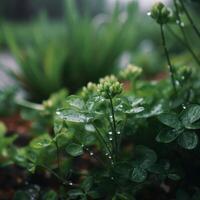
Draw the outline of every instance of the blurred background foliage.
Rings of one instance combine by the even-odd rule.
[[[122,5],[116,1],[114,8],[108,8],[108,2],[95,0],[47,0],[27,0],[23,1],[13,0],[1,0],[0,17],[1,21],[0,28],[0,46],[1,52],[5,52],[11,54],[16,60],[18,67],[14,70],[6,70],[23,88],[26,93],[28,99],[37,102],[41,102],[46,99],[53,93],[63,88],[67,88],[71,94],[77,91],[89,81],[97,82],[99,78],[112,73],[116,73],[120,68],[124,68],[129,62],[144,68],[144,77],[150,79],[155,79],[161,77],[165,74],[165,61],[161,45],[161,41],[158,28],[145,13],[139,9],[138,1],[130,1]],[[168,43],[171,52],[175,55],[184,53],[182,46],[169,32]],[[193,9],[198,11],[196,4]],[[194,42],[195,46],[199,45]],[[184,55],[184,59],[188,57]],[[180,55],[179,61],[182,59]]]

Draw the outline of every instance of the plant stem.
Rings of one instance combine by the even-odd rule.
[[[109,96],[111,111],[112,118],[113,124],[114,138],[115,148],[116,156],[115,154],[116,158],[117,160],[118,148],[117,135],[116,122],[115,118],[114,109],[112,98],[112,97]]]
[[[196,25],[195,24],[193,20],[185,6],[182,0],[179,0],[182,7],[185,13],[193,28],[198,37],[200,38],[200,32]]]
[[[94,126],[97,133],[100,139],[100,142],[104,144],[106,148],[110,155],[112,155],[112,153],[107,143],[102,135],[96,126],[93,124],[93,126]]]
[[[96,155],[94,153],[93,158],[94,159],[100,163],[105,167],[106,166],[102,160],[100,159],[102,158],[100,158]],[[83,148],[86,152],[90,154],[92,152],[87,148]],[[86,175],[85,174],[85,176],[86,176]]]
[[[197,56],[192,49],[189,45],[187,45],[189,44],[184,41],[183,40],[183,39],[176,34],[168,25],[167,28],[172,35],[179,41],[183,44],[182,45],[186,47],[195,60],[198,65],[200,65],[200,61]]]
[[[45,165],[41,164],[38,166],[40,166],[48,171],[53,175],[59,180],[60,180],[63,185],[66,186],[70,185],[71,186],[69,181],[67,181],[64,179],[51,169]],[[78,186],[75,184],[73,184],[73,186]]]
[[[54,141],[56,147],[56,151],[57,161],[59,173],[61,176],[61,168],[60,155],[59,156],[60,152],[59,154],[59,148],[57,140]]]
[[[108,122],[109,122],[112,133],[114,133],[114,128],[111,120],[109,116],[110,116],[110,113],[108,113]],[[114,150],[115,143],[113,139],[112,142],[112,149],[113,155],[115,153]],[[108,137],[108,141],[110,139],[109,135]]]
[[[175,93],[177,92],[176,85],[176,83],[174,75],[175,73],[174,74],[174,69],[171,63],[168,51],[166,46],[166,42],[163,26],[163,24],[160,24],[161,35],[162,39],[163,46],[167,60],[168,66],[170,71],[170,75],[173,88]]]
[[[18,104],[20,106],[35,110],[40,111],[44,111],[44,109],[43,105],[34,103],[21,99],[20,100],[16,100],[16,104]]]
[[[174,0],[174,3],[176,11],[177,18],[179,22],[179,24],[178,24],[184,39],[185,46],[187,47],[189,51],[192,55],[195,60],[200,67],[200,61],[193,50],[190,46],[188,42],[188,40],[183,26],[182,25],[181,16],[180,18],[179,9],[177,3],[177,2],[178,1]]]

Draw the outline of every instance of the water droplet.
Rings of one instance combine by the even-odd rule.
[[[119,131],[116,133],[119,135],[122,133]]]
[[[71,182],[69,182],[69,185],[72,186],[74,184]]]
[[[82,144],[81,147],[84,147],[84,144]]]
[[[59,111],[57,111],[56,114],[59,115],[62,113]]]
[[[110,156],[107,158],[112,159],[112,157]]]
[[[110,141],[114,140],[112,139],[114,138],[109,138]]]
[[[151,16],[151,12],[147,12],[147,16]]]
[[[111,177],[111,180],[114,180],[114,177]]]
[[[112,132],[111,131],[107,134],[112,135]]]
[[[112,119],[112,115],[108,116],[111,118],[109,119]]]
[[[180,25],[178,24],[180,24],[180,21],[178,20],[176,20],[176,24]]]
[[[180,25],[182,27],[186,26],[185,25],[184,22],[181,22]]]
[[[185,111],[186,107],[183,103],[182,107]]]
[[[90,156],[93,156],[95,154],[92,152],[90,152]]]
[[[176,80],[175,82],[176,86],[180,86],[180,82]]]

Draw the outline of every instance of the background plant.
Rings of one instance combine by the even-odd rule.
[[[112,72],[115,68],[117,60],[123,51],[128,48],[134,36],[130,33],[132,29],[132,24],[134,24],[134,14],[133,10],[136,6],[135,3],[128,6],[125,12],[128,16],[122,23],[119,19],[121,12],[117,4],[116,7],[111,15],[105,15],[105,17],[101,24],[95,25],[92,20],[96,20],[86,11],[82,16],[78,11],[73,1],[67,0],[66,3],[66,19],[61,23],[51,23],[46,20],[36,23],[26,29],[27,28],[19,29],[22,32],[14,36],[15,29],[11,28],[7,25],[4,26],[5,37],[10,48],[16,58],[20,68],[20,72],[14,72],[15,77],[21,82],[23,87],[27,90],[36,101],[48,98],[51,93],[56,91],[61,88],[67,86],[71,91],[75,91],[90,80],[95,82],[100,77]]]

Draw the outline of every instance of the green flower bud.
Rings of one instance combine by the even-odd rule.
[[[184,81],[183,82],[190,79],[192,75],[193,71],[191,70],[193,69],[187,66],[182,66],[182,67],[178,69],[177,73],[180,80],[180,81]]]
[[[84,98],[87,98],[91,95],[95,93],[97,90],[97,85],[95,83],[89,82],[85,88],[84,86],[81,92],[81,96]]]
[[[157,23],[161,24],[165,24],[169,22],[172,16],[172,11],[162,3],[160,2],[156,3],[155,3],[151,10],[150,15],[151,17],[157,21]]]
[[[119,73],[119,77],[124,80],[131,80],[136,79],[140,74],[141,76],[142,71],[143,70],[139,67],[129,64],[126,68]]]
[[[112,76],[107,76],[104,78],[100,79],[99,84],[97,86],[97,90],[100,94],[106,98],[111,98],[112,96],[112,98],[117,95],[121,93],[123,89],[122,84],[118,82],[117,78],[115,76],[111,75]]]

